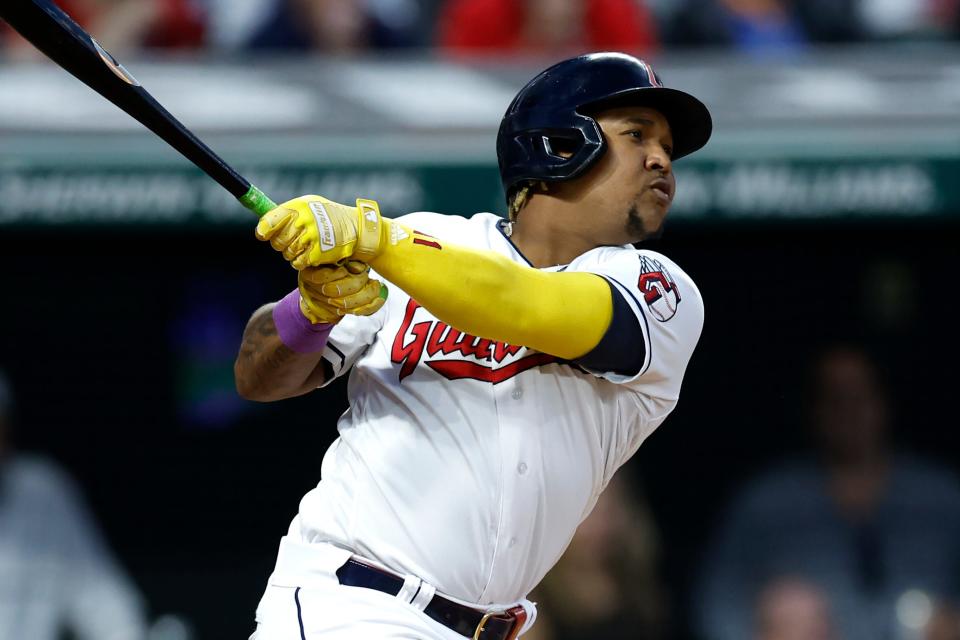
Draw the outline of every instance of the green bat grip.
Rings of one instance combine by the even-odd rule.
[[[259,188],[251,184],[249,189],[246,194],[237,199],[247,208],[261,217],[278,206]],[[382,299],[386,300],[388,296],[388,289],[386,285],[381,283],[379,295]]]
[[[258,188],[251,184],[247,193],[237,199],[245,206],[245,207],[261,217],[277,206],[267,195]]]

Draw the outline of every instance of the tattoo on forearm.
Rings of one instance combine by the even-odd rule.
[[[321,368],[321,354],[299,354],[282,343],[273,320],[273,304],[259,308],[253,315],[245,329],[235,365],[235,374],[238,388],[244,396],[270,400],[299,395],[317,387],[323,380],[323,376],[316,377],[315,373]]]
[[[280,345],[273,353],[270,353],[265,356],[262,361],[266,366],[266,368],[272,371],[278,369],[294,357],[297,355],[294,352],[284,345]]]
[[[245,330],[239,354],[239,359],[243,364],[245,369],[256,378],[257,386],[265,382],[263,374],[268,374],[280,368],[297,354],[276,340],[277,332],[270,307],[265,307],[254,314]]]
[[[244,332],[240,351],[240,355],[245,358],[254,358],[261,353],[268,343],[270,338],[276,336],[277,332],[269,308],[265,308],[257,311],[251,319]]]

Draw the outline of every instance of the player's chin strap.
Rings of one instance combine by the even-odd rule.
[[[402,289],[440,320],[469,334],[514,345],[520,345],[566,359],[573,359],[588,353],[600,342],[611,322],[613,311],[612,295],[606,281],[598,275],[580,272],[545,272],[516,263],[492,251],[474,249],[440,240],[385,219],[384,239],[380,254],[369,263],[382,276]]]

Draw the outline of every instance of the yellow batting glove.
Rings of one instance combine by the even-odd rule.
[[[348,260],[343,265],[306,268],[298,273],[298,286],[300,293],[300,310],[313,323],[336,323],[347,314],[360,315],[371,315],[381,308],[385,302],[385,297],[381,295],[381,283],[377,280],[369,278],[369,266],[356,260]]]
[[[355,206],[343,205],[315,195],[306,195],[285,202],[263,216],[257,225],[256,234],[258,239],[269,242],[298,271],[312,266],[338,264],[351,257],[367,263],[379,254],[386,236],[386,226],[381,217],[378,204],[374,200],[358,199]]]

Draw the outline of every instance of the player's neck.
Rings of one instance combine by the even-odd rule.
[[[563,221],[562,214],[556,211],[546,211],[532,202],[520,212],[522,213],[513,224],[510,239],[529,262],[536,268],[541,268],[568,264],[576,258],[597,246],[592,240],[576,232],[574,228]]]

